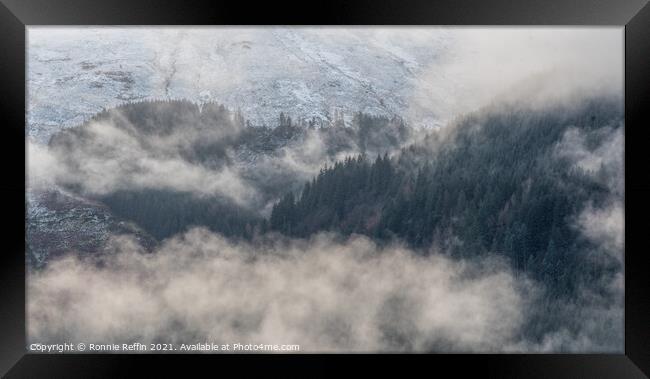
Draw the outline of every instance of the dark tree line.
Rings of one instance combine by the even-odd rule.
[[[161,240],[185,231],[194,226],[206,227],[227,237],[249,239],[262,232],[265,227],[265,220],[255,213],[240,206],[232,204],[222,198],[216,197],[201,198],[189,193],[166,190],[157,190],[150,189],[134,191],[118,191],[102,197],[102,202],[107,205],[116,216],[133,221],[157,240]]]
[[[487,110],[470,115],[457,122],[450,136],[443,140],[435,132],[390,156],[386,152],[395,151],[409,139],[410,132],[401,119],[355,114],[350,127],[315,128],[303,120],[296,122],[282,113],[279,126],[272,128],[248,126],[243,116],[217,104],[198,105],[182,101],[129,104],[97,115],[94,120],[109,119],[147,144],[149,136],[171,133],[178,128],[222,129],[239,131],[216,141],[198,141],[181,152],[186,159],[201,164],[213,164],[224,158],[226,149],[245,146],[252,151],[273,155],[288,143],[308,133],[319,133],[331,158],[341,151],[356,148],[361,154],[322,168],[319,174],[297,191],[285,188],[300,188],[300,184],[285,180],[287,173],[272,173],[283,180],[269,180],[269,176],[249,177],[250,183],[263,193],[281,197],[267,221],[254,211],[215,195],[200,197],[177,191],[147,189],[115,192],[99,197],[116,215],[135,222],[158,240],[200,224],[227,236],[249,239],[270,229],[296,238],[327,230],[346,234],[361,233],[383,243],[398,239],[425,253],[433,244],[456,256],[470,256],[493,253],[507,257],[515,268],[531,273],[562,291],[573,291],[577,275],[599,275],[584,268],[584,253],[592,248],[575,227],[575,215],[588,204],[602,205],[611,194],[601,179],[609,175],[604,167],[597,173],[584,172],[568,159],[557,155],[554,149],[569,128],[574,127],[586,135],[589,147],[596,148],[604,136],[600,131],[607,127],[617,127],[622,119],[622,108],[619,102],[606,99],[595,99],[574,107],[559,107],[534,110],[513,107]],[[83,125],[55,135],[50,144],[56,148],[71,149],[84,144],[85,132]]]
[[[449,133],[430,133],[414,144],[402,148],[413,134],[401,119],[355,114],[347,127],[342,114],[336,114],[332,125],[319,120],[294,120],[283,112],[276,127],[252,126],[240,112],[233,112],[218,104],[198,105],[187,101],[139,102],[99,113],[93,120],[109,120],[146,145],[157,137],[193,128],[200,132],[216,129],[234,131],[217,140],[205,139],[183,147],[182,156],[189,161],[204,165],[229,164],[227,150],[247,149],[253,153],[274,156],[290,143],[299,143],[310,133],[316,133],[323,142],[330,160],[343,150],[361,153],[324,167],[310,181],[297,180],[291,171],[253,174],[246,178],[259,192],[277,200],[267,220],[256,211],[216,195],[199,196],[174,190],[144,189],[114,192],[97,197],[117,216],[133,221],[158,240],[172,236],[193,226],[205,226],[228,237],[249,240],[270,231],[293,237],[306,237],[322,231],[366,235],[381,244],[400,240],[423,255],[435,248],[456,257],[472,257],[495,253],[509,260],[516,273],[526,273],[545,284],[549,290],[522,331],[535,338],[559,327],[581,331],[580,318],[572,318],[556,299],[576,301],[580,284],[591,283],[590,290],[606,291],[601,284],[606,275],[622,269],[618,261],[602,262],[610,255],[601,253],[599,263],[586,257],[601,247],[586,238],[576,226],[576,216],[589,204],[595,207],[604,206],[613,195],[606,182],[614,175],[611,167],[602,166],[592,173],[581,169],[568,157],[557,153],[558,144],[572,127],[584,135],[587,149],[595,150],[607,137],[607,131],[622,127],[623,112],[621,99],[595,98],[576,105],[529,109],[515,106],[487,109],[459,119]],[[88,137],[82,125],[54,135],[50,147],[66,151],[84,146]],[[67,189],[74,192],[79,188],[70,184]]]
[[[273,208],[269,222],[270,228],[289,235],[304,237],[322,230],[335,230],[346,234],[355,233],[372,234],[376,229],[383,205],[397,194],[403,174],[397,173],[388,155],[379,156],[371,163],[363,154],[355,158],[349,157],[343,162],[338,162],[330,167],[324,167],[312,181],[305,184],[303,189],[297,199],[290,191]]]
[[[459,122],[451,138],[433,151],[424,144],[405,148],[397,157],[380,156],[370,162],[365,156],[352,157],[325,168],[297,194],[289,193],[273,208],[269,224],[271,229],[293,236],[303,237],[322,230],[331,230],[346,234],[357,233],[368,235],[380,241],[401,240],[423,251],[434,244],[457,256],[474,256],[490,252],[506,256],[516,268],[533,274],[559,292],[566,293],[576,289],[577,276],[592,275],[583,257],[593,247],[575,226],[575,217],[587,204],[602,205],[610,195],[608,187],[598,178],[608,176],[603,167],[599,173],[585,172],[568,159],[558,155],[554,149],[569,127],[576,127],[589,137],[593,146],[598,146],[604,133],[598,133],[600,127],[617,127],[622,119],[622,110],[617,102],[600,99],[584,104],[579,108],[521,112],[517,110],[501,110],[472,115]]]
[[[102,111],[80,126],[63,130],[52,137],[49,147],[60,152],[65,164],[73,169],[78,163],[70,152],[77,150],[83,152],[81,156],[104,153],[85,149],[97,142],[87,128],[88,122],[107,122],[133,137],[144,147],[156,152],[155,141],[166,137],[173,141],[177,138],[186,142],[177,144],[178,152],[183,159],[215,170],[232,163],[228,151],[240,151],[275,158],[283,148],[293,143],[300,149],[300,142],[313,133],[323,142],[327,156],[332,157],[345,150],[374,151],[399,148],[409,136],[408,130],[401,119],[366,115],[361,113],[355,114],[349,127],[342,125],[342,114],[337,118],[338,126],[316,121],[295,120],[281,112],[277,127],[252,126],[240,111],[231,111],[222,104],[210,103],[200,105],[186,100],[165,101],[143,101],[124,104],[116,108]],[[249,239],[266,230],[268,222],[256,212],[258,208],[237,204],[221,196],[215,195],[196,196],[187,192],[145,188],[112,192],[96,196],[96,199],[107,205],[113,213],[124,219],[133,221],[158,240],[163,239],[184,231],[193,226],[204,226],[230,237]],[[239,174],[264,197],[257,206],[262,205],[284,194],[287,188],[299,188],[302,182],[292,171],[276,167],[272,173],[252,165]],[[74,193],[82,190],[74,183],[60,183]],[[185,134],[203,136],[207,138],[186,139]]]

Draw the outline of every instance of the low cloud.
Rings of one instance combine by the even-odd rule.
[[[242,126],[230,121],[201,115],[198,105],[189,103],[172,112],[166,103],[145,103],[132,105],[142,113],[162,113],[149,119],[140,120],[137,112],[112,109],[108,116],[89,121],[72,132],[63,130],[48,146],[28,140],[28,188],[37,191],[52,189],[58,186],[71,187],[82,195],[93,196],[109,195],[117,191],[163,190],[190,193],[198,197],[220,197],[267,217],[274,203],[289,191],[297,191],[325,166],[363,153],[357,141],[359,130],[330,127],[322,130],[304,127],[286,130],[273,130]],[[397,142],[389,140],[393,135],[381,136],[387,141],[380,143],[374,140],[364,151],[370,155],[387,152],[391,154],[412,141],[412,136]],[[385,126],[386,134],[394,133],[391,126]]]
[[[614,202],[603,208],[597,208],[590,205],[585,208],[578,217],[578,224],[580,229],[586,237],[594,242],[613,257],[622,262],[623,258],[624,238],[624,208],[622,202]]]
[[[258,196],[254,188],[247,183],[235,169],[223,164],[210,165],[192,161],[182,154],[185,149],[200,138],[204,143],[221,140],[226,132],[222,131],[200,134],[201,130],[190,128],[183,129],[183,133],[176,133],[164,136],[147,136],[146,140],[133,129],[119,128],[113,120],[92,121],[83,126],[84,139],[76,139],[74,146],[58,146],[50,147],[28,141],[28,182],[31,189],[43,189],[55,185],[75,185],[86,195],[104,195],[120,190],[165,189],[196,194],[200,196],[221,196],[229,199],[240,205],[248,204]]]
[[[598,247],[598,252],[607,254],[622,264],[623,260],[624,234],[624,127],[617,127],[606,126],[593,130],[587,130],[575,128],[569,128],[557,146],[555,152],[557,157],[568,159],[574,167],[579,169],[606,188],[608,192],[606,198],[597,205],[592,202],[588,203],[576,217],[576,226],[588,240],[592,241]]]
[[[544,107],[550,103],[562,104],[585,95],[610,94],[622,95],[623,85],[623,30],[619,28],[502,28],[465,28],[451,29],[452,49],[446,50],[420,74],[409,102],[409,119],[440,126],[460,115],[500,102],[513,102],[532,107]],[[426,119],[432,109],[438,117]]]
[[[624,193],[624,127],[605,126],[591,131],[575,128],[569,128],[556,148],[556,152],[560,157],[569,159],[574,165],[593,177],[607,187],[614,196],[621,199]]]
[[[30,341],[76,341],[90,343],[124,342],[128,341],[186,343],[187,342],[301,344],[301,351],[502,351],[517,341],[534,288],[525,280],[517,279],[502,261],[490,258],[471,261],[452,260],[439,254],[424,257],[400,246],[381,248],[365,237],[355,236],[343,241],[332,235],[320,234],[308,240],[284,240],[271,238],[256,244],[234,243],[203,229],[196,229],[168,240],[154,254],[146,254],[138,244],[126,237],[116,237],[110,242],[109,253],[100,265],[70,257],[50,263],[45,270],[31,273],[28,292],[28,333]]]
[[[607,125],[595,129],[587,129],[569,128],[556,146],[555,152],[557,157],[568,160],[574,169],[579,169],[606,189],[606,196],[597,203],[593,201],[588,202],[585,207],[576,214],[573,220],[574,226],[591,245],[586,259],[600,267],[602,274],[589,283],[579,283],[580,296],[572,303],[563,303],[560,314],[568,320],[580,320],[580,327],[577,332],[572,333],[565,329],[548,334],[539,347],[543,350],[553,351],[558,348],[565,348],[570,351],[587,352],[612,351],[610,346],[616,346],[618,352],[623,351],[624,325],[624,212],[624,127]]]

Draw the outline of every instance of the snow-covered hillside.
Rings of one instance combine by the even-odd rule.
[[[44,142],[56,131],[63,127],[78,124],[103,108],[138,99],[149,98],[186,98],[196,101],[218,101],[233,109],[239,108],[253,124],[276,125],[279,112],[298,118],[331,120],[335,112],[343,111],[347,121],[357,111],[380,115],[402,115],[415,125],[434,125],[438,118],[434,112],[408,112],[409,104],[419,77],[431,63],[446,52],[452,40],[447,30],[436,28],[261,28],[95,28],[47,28],[31,27],[28,31],[28,135],[37,141]]]
[[[80,197],[59,189],[53,189],[41,192],[28,191],[27,195],[28,205],[28,213],[26,219],[27,245],[27,252],[26,259],[32,267],[38,267],[44,265],[50,258],[71,252],[82,254],[90,254],[98,252],[106,247],[106,243],[110,235],[129,234],[149,247],[155,245],[155,240],[145,232],[132,223],[119,219],[112,215],[106,206]]]

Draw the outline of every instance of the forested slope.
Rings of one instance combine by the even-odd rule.
[[[425,251],[432,244],[455,256],[472,256],[491,253],[507,256],[515,268],[530,272],[546,283],[553,283],[562,291],[573,291],[577,275],[589,275],[584,256],[593,246],[576,226],[577,215],[587,206],[602,207],[613,195],[607,180],[620,174],[621,167],[609,167],[602,164],[595,169],[581,167],[569,156],[562,154],[562,144],[568,133],[583,133],[588,148],[595,150],[623,128],[621,103],[613,99],[594,99],[575,108],[560,107],[540,110],[488,109],[460,120],[445,142],[432,150],[427,141],[406,148],[390,159],[387,155],[374,157],[358,156],[325,168],[297,194],[289,193],[275,206],[270,218],[270,228],[292,236],[304,237],[322,230],[330,230],[346,234],[362,233],[384,241],[398,239]]]

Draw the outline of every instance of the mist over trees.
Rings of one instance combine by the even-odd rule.
[[[233,150],[256,155],[277,153],[292,140],[316,132],[325,157],[335,158],[332,164],[322,166],[318,174],[303,182],[280,170],[271,173],[252,170],[244,174],[246,183],[265,195],[263,201],[277,201],[266,216],[245,204],[237,204],[218,194],[201,196],[173,189],[122,189],[95,196],[119,216],[134,221],[159,241],[193,226],[205,226],[226,236],[249,239],[269,230],[295,237],[306,237],[320,231],[335,231],[345,235],[360,233],[381,241],[402,240],[414,248],[425,249],[433,244],[456,256],[498,253],[509,258],[516,269],[533,272],[545,281],[562,283],[561,287],[571,287],[571,278],[581,263],[580,252],[588,246],[574,226],[572,217],[587,204],[602,206],[609,196],[609,190],[601,179],[608,175],[606,166],[587,173],[568,158],[557,154],[555,148],[569,128],[587,132],[590,146],[598,146],[605,135],[597,132],[604,128],[620,128],[622,120],[621,104],[614,99],[596,98],[576,106],[524,111],[515,107],[486,109],[458,120],[444,143],[434,143],[437,134],[421,132],[422,138],[405,146],[412,133],[401,119],[355,114],[350,126],[342,125],[340,116],[326,126],[318,126],[315,120],[294,120],[280,113],[278,127],[251,126],[239,111],[234,112],[217,103],[198,105],[188,101],[143,102],[129,104],[97,114],[90,122],[111,122],[143,145],[174,146],[175,152],[187,161],[214,168],[232,165]],[[54,135],[49,144],[52,149],[72,151],[90,140],[85,124]],[[340,152],[353,152],[337,161]],[[79,163],[72,160],[64,162],[72,167]],[[68,188],[77,189],[73,182]]]
[[[28,343],[211,343],[296,344],[304,352],[533,352],[622,353],[624,346],[624,163],[623,54],[624,30],[607,28],[278,28],[47,29],[30,31],[26,140],[27,145],[26,240]]]
[[[603,164],[594,172],[577,167],[573,161],[557,154],[557,145],[569,128],[588,134],[591,146],[599,146],[607,135],[600,132],[604,128],[616,129],[622,127],[622,111],[620,103],[610,99],[596,99],[573,109],[552,109],[524,112],[513,109],[499,109],[468,116],[458,122],[448,143],[433,152],[426,148],[427,142],[410,146],[391,158],[386,155],[371,159],[364,155],[350,157],[324,169],[298,193],[288,193],[274,206],[270,219],[270,228],[291,236],[304,237],[325,230],[347,234],[360,233],[381,241],[400,240],[424,251],[433,244],[455,257],[469,257],[491,253],[506,256],[515,269],[529,273],[552,288],[554,294],[574,293],[579,282],[598,276],[602,267],[590,266],[586,254],[597,246],[584,238],[575,224],[575,215],[589,204],[598,207],[605,206],[612,193],[603,179],[613,174]],[[615,271],[617,262],[610,262],[608,268]]]
[[[338,160],[339,155],[400,149],[412,133],[400,118],[377,117],[358,113],[353,115],[351,125],[344,125],[342,113],[332,120],[294,120],[281,112],[277,126],[252,126],[242,114],[215,103],[197,104],[184,100],[129,102],[117,108],[101,112],[80,126],[64,130],[50,138],[49,147],[58,159],[57,163],[68,171],[58,181],[64,188],[95,199],[107,205],[115,215],[135,222],[159,241],[195,226],[205,226],[228,237],[249,239],[267,230],[267,215],[259,209],[270,208],[275,201],[287,192],[299,189],[305,180],[325,162]],[[203,177],[210,176],[225,177],[216,183],[235,181],[252,195],[238,202],[238,190],[217,192],[205,187]],[[139,162],[164,162],[172,168],[161,170],[159,165],[152,166],[164,174],[141,180],[150,165],[144,166]],[[199,184],[191,185],[182,178],[183,168],[199,170]],[[126,144],[133,159],[124,159]],[[123,162],[106,165],[117,157]],[[93,185],[106,180],[107,186]],[[116,142],[108,142],[106,133]]]
[[[59,154],[62,164],[69,169],[89,170],[78,158],[107,160],[120,153],[119,147],[101,142],[89,126],[106,122],[116,129],[110,133],[129,135],[128,142],[147,154],[134,154],[135,159],[172,159],[210,173],[227,171],[226,182],[232,179],[255,195],[238,202],[237,190],[224,193],[184,185],[182,178],[174,181],[175,171],[169,171],[168,187],[122,185],[124,178],[118,175],[108,184],[123,186],[94,193],[66,175],[59,184],[68,190],[101,202],[116,216],[134,223],[160,242],[196,227],[204,227],[234,241],[257,243],[270,235],[306,239],[327,231],[345,237],[363,234],[379,245],[404,244],[421,257],[440,251],[453,259],[466,260],[494,255],[506,260],[515,273],[544,284],[544,295],[536,299],[522,328],[522,336],[541,345],[550,331],[564,330],[577,336],[584,329],[579,317],[595,317],[601,309],[622,299],[611,285],[622,268],[616,247],[594,259],[594,253],[607,248],[584,227],[587,209],[603,210],[622,200],[622,166],[609,162],[609,155],[623,153],[616,136],[622,135],[623,121],[622,101],[614,97],[594,97],[574,104],[529,108],[520,105],[492,106],[464,116],[443,130],[413,130],[398,117],[388,118],[356,113],[347,126],[339,113],[332,121],[294,119],[282,113],[276,126],[253,126],[241,113],[217,104],[198,105],[187,101],[141,102],[102,112],[83,125],[63,131],[52,138],[48,147]],[[620,339],[617,326],[592,332],[604,345]],[[116,172],[129,178],[142,168],[137,168]],[[607,315],[609,324],[617,321],[616,315]],[[585,298],[585,288],[595,294]],[[602,223],[597,218],[586,224]]]

